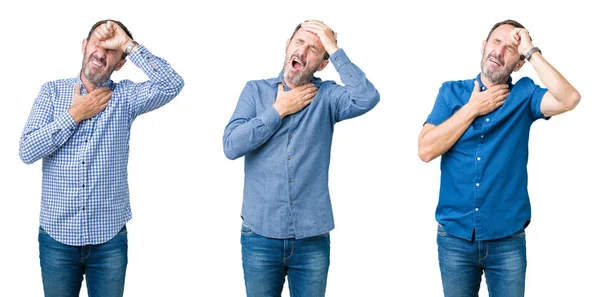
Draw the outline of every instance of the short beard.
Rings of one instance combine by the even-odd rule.
[[[102,73],[92,74],[90,70],[89,63],[89,62],[92,57],[92,55],[89,56],[86,64],[86,57],[84,53],[84,57],[82,63],[82,71],[84,75],[88,81],[95,85],[100,85],[108,80],[118,65],[118,64],[113,66],[112,68],[107,68],[107,72],[106,73]],[[102,63],[107,63],[104,61],[102,61]]]
[[[293,56],[291,56],[285,60],[283,70],[284,77],[285,81],[295,86],[299,86],[304,85],[310,83],[314,74],[318,69],[321,63],[319,63],[312,68],[304,68],[302,72],[295,76],[290,76],[289,72],[291,65],[290,61]]]
[[[504,71],[492,71],[485,67],[485,63],[491,55],[486,55],[488,56],[483,56],[480,65],[482,73],[491,83],[495,84],[506,83],[511,74],[516,67],[519,61],[510,66]],[[494,57],[498,60],[500,60],[499,57]]]

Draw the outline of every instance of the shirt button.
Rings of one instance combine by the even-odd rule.
[[[476,208],[475,207],[475,211],[478,211],[480,209]]]
[[[489,122],[489,118],[484,119],[487,121],[485,122]]]
[[[484,135],[481,135],[480,138],[484,138]]]
[[[335,61],[339,61],[339,58],[336,58]]]
[[[85,210],[85,207],[80,208],[83,210]]]
[[[85,186],[86,185],[82,184],[82,188],[85,188]]]
[[[353,77],[352,76],[351,72],[350,74],[348,74],[349,77]]]
[[[292,201],[289,203],[292,205],[295,203]]]
[[[287,156],[287,160],[291,160],[291,156]]]
[[[296,117],[296,115],[293,115],[292,118],[295,119]]]
[[[84,143],[87,143],[88,141],[89,140],[84,140]]]
[[[478,183],[476,183],[476,186],[479,187],[481,185]]]
[[[82,161],[82,164],[85,164],[85,161]]]
[[[477,157],[477,161],[480,161],[481,158],[479,157]]]
[[[291,184],[293,180],[290,178],[289,181]]]
[[[292,135],[289,135],[288,138],[291,139],[292,139]]]

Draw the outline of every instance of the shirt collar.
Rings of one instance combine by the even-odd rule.
[[[481,73],[480,73],[476,76],[475,80],[478,81],[480,87],[480,91],[484,91],[487,90],[487,87],[482,83],[481,78]],[[513,86],[512,82],[512,78],[510,75],[509,78],[507,82],[506,83],[508,86],[509,90],[511,90]]]
[[[113,82],[109,77],[105,82],[101,84],[96,86],[96,90],[98,88],[105,87],[109,88],[112,91],[114,91],[114,87],[115,87]],[[80,72],[78,76],[76,76],[75,80],[80,86],[82,90],[82,92],[86,92],[82,81],[81,80],[80,76],[82,73]]]

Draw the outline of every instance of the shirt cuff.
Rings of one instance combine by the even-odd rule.
[[[72,117],[67,110],[65,112],[56,118],[55,121],[58,128],[62,130],[69,130],[73,131],[77,125]]]
[[[278,129],[282,122],[278,112],[277,111],[272,105],[271,107],[267,109],[258,116],[258,117],[265,125],[270,131],[272,133],[274,133]]]
[[[339,72],[339,67],[343,66],[344,64],[351,63],[349,59],[342,48],[340,48],[330,56],[330,61]]]

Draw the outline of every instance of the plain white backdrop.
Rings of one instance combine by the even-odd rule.
[[[534,215],[527,232],[528,264],[526,292],[528,296],[598,296],[597,282],[600,276],[597,240],[599,163],[597,149],[598,125],[594,115],[600,107],[598,85],[598,26],[595,10],[583,1],[507,1],[500,3],[476,1],[424,1],[409,3],[386,1],[154,1],[13,1],[0,4],[1,59],[0,158],[0,296],[43,296],[37,240],[41,186],[41,161],[27,166],[18,157],[19,138],[34,101],[44,81],[77,76],[81,66],[81,42],[96,21],[110,17],[124,22],[137,40],[156,55],[166,59],[186,82],[183,92],[169,105],[138,118],[132,128],[129,177],[133,218],[129,223],[129,262],[124,296],[245,296],[239,239],[243,178],[243,160],[229,161],[222,152],[222,134],[246,81],[277,76],[283,64],[285,43],[297,24],[307,19],[321,19],[338,33],[338,43],[380,91],[381,103],[365,116],[336,124],[330,171],[330,187],[337,227],[331,234],[331,263],[326,296],[443,296],[437,258],[435,210],[439,187],[439,158],[426,165],[417,157],[417,137],[443,81],[474,78],[479,72],[481,43],[494,23],[511,17],[525,25],[548,61],[582,93],[582,101],[574,111],[532,125],[529,155],[529,189]],[[126,78],[141,82],[146,76],[130,62],[111,77],[116,81]],[[316,76],[341,82],[332,64]],[[513,78],[528,76],[542,84],[528,63]],[[487,296],[484,282],[481,295]],[[84,286],[81,296],[87,296]]]

